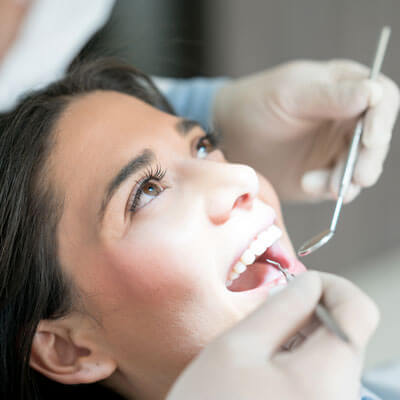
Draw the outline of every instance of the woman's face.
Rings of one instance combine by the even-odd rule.
[[[282,238],[270,247],[267,254],[297,274],[304,268],[296,259],[283,225],[278,198],[270,184],[247,166],[227,163],[220,150],[214,150],[199,126],[159,111],[137,99],[122,93],[99,91],[74,100],[63,114],[56,127],[56,145],[50,161],[52,182],[64,196],[64,210],[58,229],[59,257],[63,268],[72,278],[81,293],[85,308],[98,323],[102,343],[117,362],[119,370],[138,379],[159,376],[166,380],[176,376],[192,357],[214,337],[251,312],[267,298],[269,289],[282,279],[276,269],[264,262],[252,265],[230,287],[226,285],[233,267],[260,232],[269,231],[264,238],[268,242],[278,231],[270,226],[276,225],[284,232]]]

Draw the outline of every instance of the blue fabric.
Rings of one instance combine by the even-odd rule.
[[[211,126],[212,110],[214,97],[218,89],[228,81],[227,78],[202,78],[180,79],[174,79],[154,78],[155,83],[167,98],[170,103],[173,107],[178,115],[190,119],[198,121],[207,131]]]
[[[400,400],[400,362],[392,362],[379,367],[373,369],[367,372],[364,376],[363,380],[363,384],[375,393],[380,396],[381,400]]]
[[[374,394],[364,387],[362,387],[361,390],[360,397],[361,395],[361,400],[385,400],[387,399],[382,399]]]

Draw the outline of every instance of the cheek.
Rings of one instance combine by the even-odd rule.
[[[197,253],[195,244],[196,240],[191,240],[185,229],[165,229],[153,223],[150,229],[144,228],[128,234],[120,241],[107,250],[107,263],[112,271],[115,289],[120,293],[125,293],[130,302],[150,305],[170,303],[186,298],[193,297],[199,282],[202,260],[193,256]]]
[[[284,234],[283,240],[286,245],[287,249],[291,252],[293,256],[297,256],[288,234],[284,221],[281,208],[280,202],[278,197],[273,187],[261,174],[257,173],[259,180],[259,193],[258,197],[264,202],[268,204],[273,207],[276,212],[277,216],[278,226],[283,230]]]
[[[280,202],[276,192],[272,186],[261,174],[257,173],[259,180],[259,192],[258,197],[264,202],[272,206],[277,213],[279,219],[282,220],[282,215]]]
[[[137,362],[165,364],[166,368],[173,368],[177,364],[185,364],[199,349],[199,343],[215,333],[212,326],[204,326],[204,320],[211,319],[213,309],[207,302],[208,296],[204,296],[204,280],[200,283],[198,274],[199,268],[193,268],[184,255],[189,255],[188,244],[185,250],[180,250],[185,244],[183,237],[170,231],[168,235],[160,235],[152,229],[152,233],[141,230],[126,236],[123,240],[103,248],[102,273],[97,277],[106,288],[106,295],[96,296],[91,307],[99,313],[109,342],[119,358],[130,363]]]

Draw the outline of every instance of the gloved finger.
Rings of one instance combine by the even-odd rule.
[[[399,108],[399,91],[396,85],[388,79],[384,78],[380,78],[379,81],[383,89],[383,95],[381,100],[374,106],[369,109],[365,117],[364,124],[364,129],[362,138],[362,142],[366,147],[371,149],[376,146],[387,146],[391,139],[393,129]]]
[[[347,150],[346,153],[342,155],[336,165],[334,166],[330,176],[329,187],[330,192],[335,199],[337,199],[339,192],[340,185],[342,177],[347,156]],[[354,200],[358,195],[361,191],[361,187],[357,184],[352,181],[349,185],[344,197],[344,203],[348,203]]]
[[[229,341],[230,345],[239,352],[243,351],[247,359],[255,362],[259,361],[264,366],[266,358],[272,355],[297,332],[300,330],[309,319],[319,300],[321,295],[321,280],[318,273],[314,272],[306,272],[288,284],[286,288],[272,297],[232,329],[229,333]]]
[[[369,187],[375,184],[379,178],[381,174],[383,169],[383,165],[389,149],[388,145],[385,146],[375,147],[371,149],[366,148],[363,146],[359,154],[357,162],[355,168],[353,178],[353,182],[358,185],[362,187]]]
[[[303,176],[301,180],[301,185],[302,189],[311,199],[318,200],[326,200],[335,198],[331,192],[330,193],[329,186],[330,178],[331,174],[331,170],[327,169],[320,169],[306,172]]]
[[[367,79],[370,72],[370,68],[362,64],[352,60],[342,59],[334,59],[327,62],[330,72],[335,79],[340,80],[346,80],[350,79],[355,80],[360,80]]]
[[[291,370],[296,377],[296,372],[300,370],[305,376],[312,375],[318,370],[318,383],[324,385],[321,387],[327,387],[328,383],[332,383],[332,377],[339,377],[338,371],[346,376],[350,382],[358,381],[361,373],[363,357],[366,345],[374,332],[379,320],[379,312],[376,306],[367,295],[346,279],[325,273],[319,273],[322,284],[322,296],[321,300],[330,314],[349,338],[349,343],[342,341],[322,324],[312,332],[294,349],[289,352],[281,352],[276,354],[272,360],[278,367]],[[337,384],[333,383],[333,389],[344,382],[339,379]],[[334,396],[331,398],[342,398],[342,396]]]
[[[320,273],[322,281],[322,288],[323,292],[322,301],[331,315],[348,336],[353,349],[361,353],[375,330],[379,320],[379,312],[375,304],[370,298],[351,282],[345,279],[326,273]],[[322,325],[320,328],[313,332],[310,336],[296,352],[298,351],[304,355],[309,354],[329,348],[334,349],[349,347]]]
[[[303,190],[309,197],[309,199],[317,201],[322,200],[334,200],[338,198],[340,182],[342,175],[344,161],[343,161],[332,170],[327,169],[315,170],[305,173],[302,179],[301,184]],[[345,203],[351,202],[357,197],[361,190],[361,187],[358,181],[355,181],[350,184],[344,199]],[[366,174],[362,174],[363,179],[367,179],[363,177]]]
[[[393,81],[382,74],[380,74],[378,78],[374,81],[380,85],[383,92],[380,101],[370,104],[371,109],[367,112],[364,130],[363,139],[363,143],[368,147],[378,144],[383,144],[389,142],[392,129],[397,115],[399,104],[399,90],[397,86]],[[338,80],[369,80],[370,69],[361,64],[348,60],[333,60],[329,62],[332,75]],[[383,123],[387,121],[387,124]]]
[[[299,96],[301,93],[301,116],[308,118],[315,118],[346,119],[358,116],[370,106],[379,102],[383,91],[381,85],[377,82],[366,79],[360,80],[342,80],[329,79],[325,80],[320,80],[308,83],[303,91],[299,91]]]

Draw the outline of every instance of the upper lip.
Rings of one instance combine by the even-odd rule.
[[[246,245],[241,248],[241,249],[236,255],[233,261],[230,265],[226,272],[226,276],[225,274],[226,280],[229,273],[236,264],[240,259],[240,258],[244,252],[249,246],[254,239],[262,232],[266,230],[275,223],[275,217],[269,224],[265,225],[254,233],[248,240]]]

